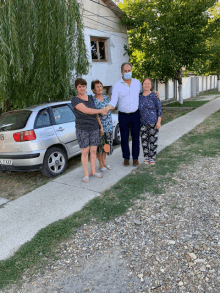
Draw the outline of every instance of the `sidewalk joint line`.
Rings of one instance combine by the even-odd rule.
[[[79,186],[70,185],[66,183],[58,182],[53,180],[53,181],[50,182],[57,183],[71,187],[75,187],[90,191],[101,194],[101,192],[95,191],[91,189],[86,188]]]

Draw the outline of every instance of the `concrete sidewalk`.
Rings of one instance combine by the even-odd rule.
[[[38,188],[31,192],[13,201],[5,202],[0,200],[0,260],[7,259],[24,243],[32,239],[37,232],[51,223],[69,216],[83,207],[88,201],[97,196],[100,196],[103,191],[109,188],[136,168],[132,166],[124,167],[122,158],[121,149],[117,148],[111,157],[107,158],[107,162],[112,166],[113,170],[105,173],[102,179],[96,178],[90,178],[90,183],[82,183],[83,174],[82,166],[60,177],[55,179],[43,186]],[[217,98],[197,109],[162,126],[159,135],[159,144],[158,151],[160,151],[177,140],[182,136],[194,128],[210,115],[220,109],[220,98]],[[139,159],[140,163],[143,162],[142,150]]]

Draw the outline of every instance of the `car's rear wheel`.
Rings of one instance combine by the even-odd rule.
[[[65,171],[67,164],[67,157],[65,151],[60,148],[56,147],[54,147],[49,149],[48,149],[45,155],[43,165],[42,172],[45,176],[50,177],[55,177],[61,174]]]
[[[114,139],[115,144],[120,144],[121,142],[121,137],[119,125],[118,123],[115,128]]]

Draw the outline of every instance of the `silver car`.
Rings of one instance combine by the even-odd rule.
[[[16,110],[4,113],[0,115],[0,170],[4,172],[19,171],[30,171],[41,170],[43,174],[50,177],[54,177],[63,173],[66,168],[68,159],[76,155],[81,153],[76,137],[75,126],[75,116],[73,112],[72,106],[70,101],[65,101],[61,102],[56,102],[35,106],[20,110]],[[120,144],[120,135],[117,114],[112,114],[114,131],[114,137],[115,143]]]

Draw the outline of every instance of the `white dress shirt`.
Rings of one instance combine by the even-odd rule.
[[[125,83],[123,79],[120,80],[114,85],[111,98],[110,105],[115,108],[118,102],[118,111],[126,113],[132,113],[137,111],[139,106],[139,94],[141,90],[142,86],[140,81],[132,78],[130,86],[126,83]]]

